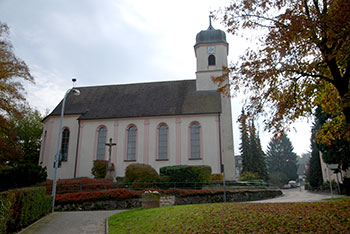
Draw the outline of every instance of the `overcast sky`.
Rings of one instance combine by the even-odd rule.
[[[77,77],[77,86],[86,86],[174,80],[195,79],[196,63],[194,48],[196,34],[201,30],[207,29],[209,12],[229,4],[227,0],[179,0],[175,1],[157,0],[47,0],[0,0],[0,21],[8,24],[10,28],[10,38],[14,46],[15,54],[26,62],[35,78],[36,84],[32,85],[26,84],[27,99],[31,106],[37,108],[43,113],[50,111],[59,103],[67,89],[71,87],[71,77]],[[310,150],[310,125],[304,120],[293,125],[292,130],[289,134],[297,154],[301,154]],[[229,61],[236,61],[246,48],[253,42],[237,36],[227,34],[227,39],[229,43]],[[241,98],[232,99],[233,106],[233,122],[235,154],[240,154],[238,149],[240,141],[237,119],[242,107]],[[264,151],[272,135],[263,131],[261,123],[258,127]],[[214,21],[213,27],[225,30],[219,21]]]

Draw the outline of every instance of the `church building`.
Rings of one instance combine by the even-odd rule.
[[[80,92],[80,96],[75,96],[72,91],[68,94],[65,105],[63,122],[61,148],[62,159],[57,175],[58,179],[82,177],[92,177],[91,171],[94,160],[109,160],[109,154],[107,144],[111,138],[116,145],[111,148],[111,160],[115,167],[115,176],[124,176],[126,167],[130,164],[135,163],[149,164],[159,172],[159,168],[172,165],[207,165],[211,167],[213,173],[220,173],[225,172],[225,179],[230,180],[236,179],[233,146],[231,103],[230,99],[217,92],[217,85],[212,82],[211,77],[221,75],[223,66],[227,66],[228,46],[225,33],[220,30],[214,29],[210,23],[209,29],[198,32],[194,49],[197,62],[196,79],[172,81],[84,87],[76,87]],[[54,173],[54,160],[56,152],[59,132],[60,115],[63,101],[43,120],[44,126],[40,157],[40,163],[47,168],[48,178],[52,180]]]

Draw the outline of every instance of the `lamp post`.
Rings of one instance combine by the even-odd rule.
[[[72,92],[73,90],[74,95],[80,95],[80,91],[79,90],[74,88],[69,88],[65,94],[62,104],[61,111],[60,122],[58,138],[57,150],[56,152],[54,164],[54,174],[52,190],[52,195],[53,199],[52,204],[52,212],[54,212],[55,201],[56,191],[57,173],[59,160],[60,158],[60,148],[61,144],[62,126],[63,118],[66,99],[71,90]],[[74,78],[73,82],[77,81]]]

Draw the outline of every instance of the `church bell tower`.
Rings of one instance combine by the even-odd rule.
[[[226,35],[222,30],[214,29],[211,23],[211,17],[209,17],[209,26],[207,30],[203,30],[198,33],[196,37],[196,43],[194,46],[197,62],[196,79],[197,91],[212,90],[216,90],[218,87],[211,79],[212,76],[218,76],[222,74],[222,67],[227,65],[228,48],[228,44],[226,41]]]
[[[222,30],[214,29],[211,23],[211,16],[209,19],[209,26],[207,30],[203,30],[198,33],[196,37],[196,43],[194,47],[197,61],[196,80],[196,87],[197,91],[215,91],[219,88],[212,80],[213,77],[222,75],[222,67],[228,65],[227,60],[229,46],[226,40],[226,35]],[[221,171],[225,176],[226,180],[238,179],[235,173],[235,167],[233,143],[232,121],[231,106],[231,99],[221,94],[221,112],[218,116],[218,121],[220,128],[221,141],[220,142],[220,159],[222,166]]]

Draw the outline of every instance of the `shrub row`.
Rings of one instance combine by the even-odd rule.
[[[110,189],[114,188],[114,186],[113,182],[108,180],[102,179],[96,180],[98,179],[94,179],[83,177],[84,178],[68,179],[58,180],[57,183],[56,188],[56,192],[57,194],[64,193],[81,192],[98,190],[105,189]],[[47,194],[51,194],[52,190],[52,184],[53,184],[52,180],[49,180],[45,182],[38,185],[41,186],[46,187],[46,192]]]
[[[12,233],[17,231],[27,226],[51,211],[52,203],[52,197],[47,197],[44,188],[24,188],[26,189],[12,190],[6,191],[0,193],[0,233]]]

